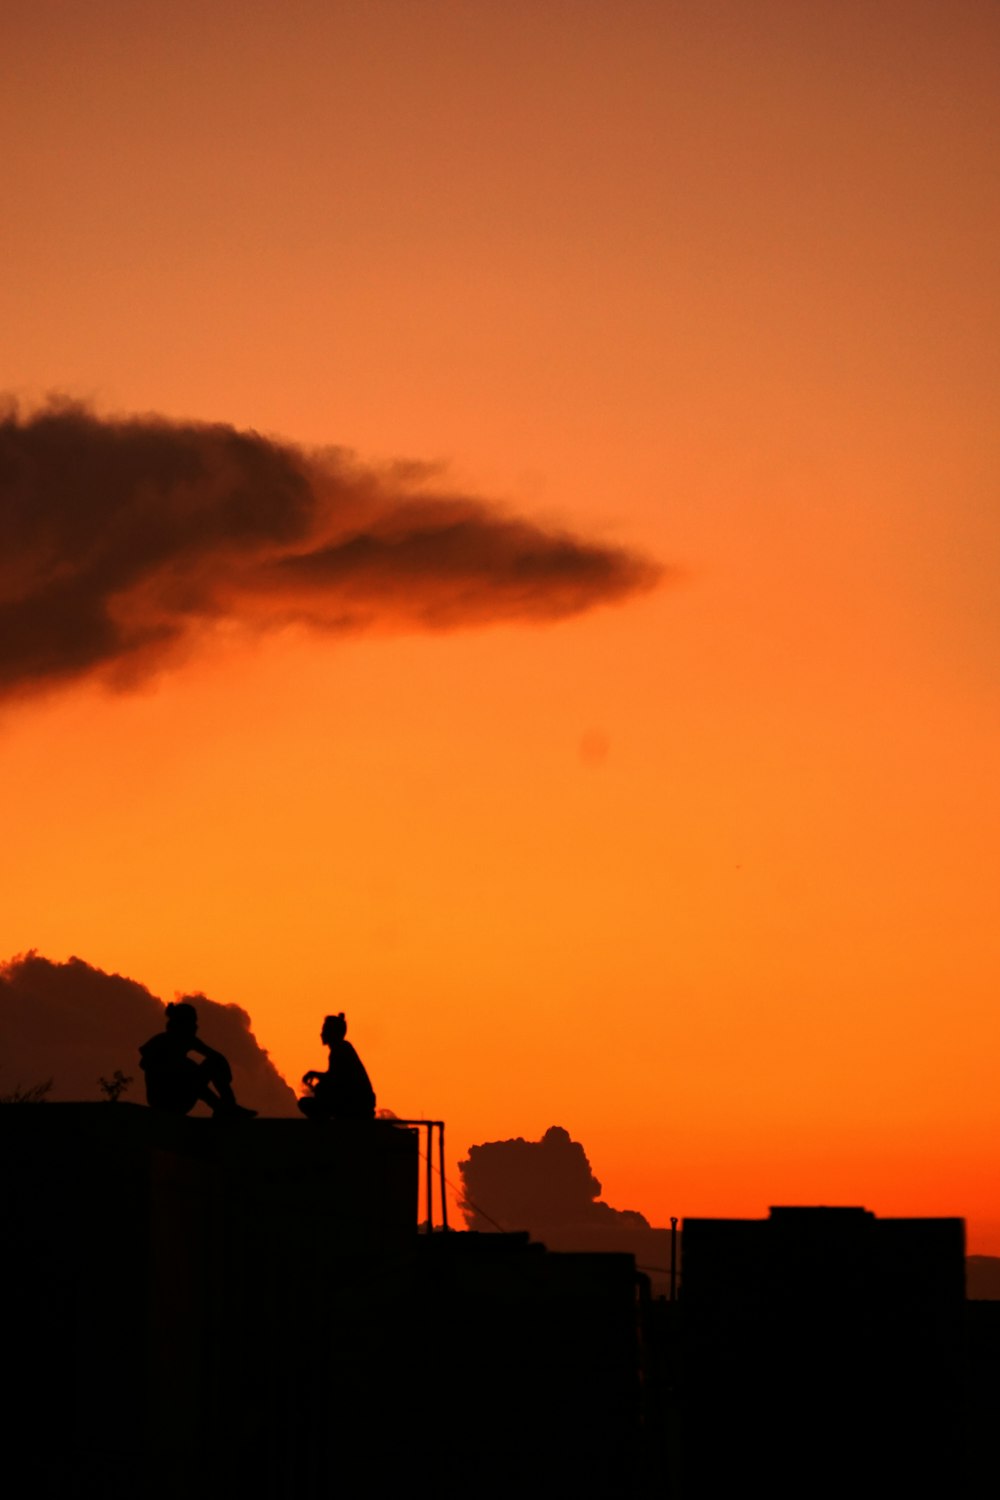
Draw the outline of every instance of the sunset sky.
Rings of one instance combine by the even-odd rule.
[[[191,989],[242,1006],[288,1080],[322,1064],[321,1016],[343,1008],[384,1107],[447,1120],[450,1168],[472,1143],[563,1127],[584,1144],[607,1201],[665,1223],[670,1215],[764,1215],[771,1203],[860,1203],[882,1214],[964,1214],[972,1251],[1000,1254],[999,507],[1000,10],[992,0],[490,0],[7,0],[0,26],[4,272],[0,282],[0,382],[26,422],[52,392],[87,406],[98,432],[122,416],[227,425],[275,439],[314,475],[344,464],[385,505],[460,506],[487,538],[549,538],[555,551],[527,595],[466,585],[459,605],[414,562],[387,603],[379,569],[350,584],[350,617],[303,573],[225,571],[213,550],[197,564],[206,602],[177,647],[128,671],[42,672],[23,623],[1,649],[21,665],[0,703],[3,857],[0,958],[33,949],[136,978],[166,1000]],[[46,522],[47,587],[64,587],[87,542]],[[3,608],[37,561],[15,533],[0,563]],[[577,594],[576,561],[626,570]],[[148,621],[149,592],[128,596],[128,619]],[[141,503],[160,505],[155,462]],[[68,466],[64,508],[81,504]]]

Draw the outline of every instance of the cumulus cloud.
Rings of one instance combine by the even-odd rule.
[[[77,958],[58,964],[32,952],[0,965],[0,1096],[52,1079],[51,1099],[69,1101],[100,1099],[99,1078],[111,1078],[117,1069],[134,1080],[126,1097],[139,1102],[145,1098],[137,1048],[164,1026],[164,1005],[139,982],[97,969]],[[249,1015],[238,1006],[220,1004],[202,996],[192,996],[198,1012],[200,1036],[227,1057],[233,1069],[234,1088],[239,1101],[265,1115],[297,1115],[296,1098],[252,1033]]]
[[[648,1227],[648,1222],[640,1213],[617,1211],[598,1201],[603,1187],[593,1174],[584,1148],[562,1127],[552,1126],[538,1142],[517,1138],[471,1146],[467,1160],[458,1164],[466,1194],[464,1210],[470,1228],[486,1228],[480,1221],[482,1208],[510,1229],[528,1228],[541,1223],[566,1225],[609,1222],[610,1217],[625,1218],[637,1227]]]
[[[655,586],[663,570],[642,555],[539,525],[480,499],[434,490],[434,472],[415,465],[365,469],[344,449],[313,452],[226,425],[174,422],[151,416],[108,419],[66,402],[23,416],[13,409],[0,419],[0,695],[22,693],[97,674],[120,684],[135,682],[168,664],[222,623],[261,630],[294,623],[337,634],[367,630],[443,630],[508,620],[550,622]]]
[[[639,1266],[650,1273],[655,1290],[662,1293],[668,1286],[670,1231],[652,1227],[644,1215],[634,1210],[618,1210],[600,1200],[601,1184],[594,1175],[582,1143],[573,1140],[565,1129],[553,1125],[538,1142],[517,1138],[471,1146],[467,1159],[458,1164],[464,1191],[463,1213],[470,1230],[526,1230],[551,1249],[566,1251],[623,1251],[634,1255]]]

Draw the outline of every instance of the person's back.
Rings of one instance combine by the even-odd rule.
[[[375,1109],[375,1095],[367,1072],[353,1045],[344,1037],[330,1045],[330,1061],[327,1077],[327,1087],[331,1093],[333,1115],[342,1118],[357,1118],[373,1116]]]
[[[168,1006],[167,1030],[154,1036],[140,1048],[140,1064],[145,1076],[147,1102],[151,1107],[173,1113],[187,1114],[197,1100],[198,1093],[195,1064],[188,1058],[189,1040],[186,1034],[171,1028],[170,1007]]]

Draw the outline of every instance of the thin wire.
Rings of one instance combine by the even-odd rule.
[[[468,1204],[475,1212],[490,1223],[498,1233],[510,1232],[478,1205],[460,1188],[444,1175],[439,1166],[432,1161],[430,1165],[445,1185],[451,1188],[460,1205]],[[418,1152],[421,1160],[427,1163],[428,1159],[422,1148],[418,1144]]]

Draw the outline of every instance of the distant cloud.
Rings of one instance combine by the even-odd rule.
[[[593,1173],[584,1148],[561,1127],[552,1126],[538,1142],[517,1138],[471,1146],[467,1159],[458,1164],[464,1192],[463,1210],[468,1228],[484,1232],[525,1230],[553,1251],[620,1251],[634,1255],[638,1268],[649,1273],[655,1292],[666,1293],[669,1286],[670,1230],[652,1227],[643,1214],[632,1210],[618,1210],[600,1200],[601,1184]]]
[[[51,1100],[99,1100],[98,1079],[111,1077],[117,1068],[134,1080],[125,1098],[144,1103],[145,1095],[137,1048],[164,1026],[164,1005],[141,984],[118,975],[110,975],[74,957],[65,963],[55,963],[33,952],[0,965],[0,1096],[52,1079]],[[217,1003],[196,995],[200,1036],[227,1057],[233,1069],[234,1090],[240,1102],[267,1115],[297,1115],[296,1098],[253,1035],[248,1014],[237,1006]]]
[[[413,465],[365,469],[344,449],[311,452],[226,425],[172,422],[153,416],[104,419],[82,407],[64,402],[22,417],[14,408],[0,419],[0,696],[31,692],[95,674],[120,685],[136,682],[174,661],[215,627],[233,623],[258,631],[296,622],[330,633],[382,630],[445,630],[508,620],[553,621],[655,586],[663,570],[640,554],[544,527],[480,499],[433,490],[433,471]]]
[[[517,1138],[471,1146],[467,1160],[458,1164],[466,1196],[464,1211],[470,1228],[489,1228],[484,1213],[507,1229],[533,1229],[541,1225],[568,1227],[626,1221],[632,1227],[650,1227],[643,1214],[616,1210],[598,1201],[603,1187],[594,1175],[582,1144],[573,1140],[565,1129],[553,1125],[538,1142]]]

